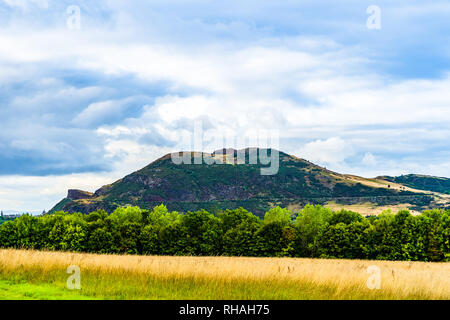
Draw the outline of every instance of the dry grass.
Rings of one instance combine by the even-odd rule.
[[[347,205],[343,204],[339,204],[334,201],[329,201],[323,206],[330,209],[333,211],[339,211],[342,209],[348,210],[360,213],[360,214],[365,216],[368,215],[378,215],[385,211],[390,209],[393,213],[397,213],[399,211],[404,210],[408,210],[411,214],[416,216],[421,214],[421,212],[415,210],[411,210],[412,205],[409,203],[400,203],[402,204],[380,206],[375,203],[368,202],[355,204],[351,204]]]
[[[0,280],[8,280],[21,281],[63,287],[68,276],[65,272],[68,266],[75,265],[81,267],[82,279],[82,294],[98,298],[119,299],[450,299],[450,263],[399,262],[383,261],[338,260],[276,258],[202,257],[166,257],[101,255],[15,250],[0,250]],[[366,269],[374,264],[381,269],[381,287],[378,291],[368,289],[366,283],[369,276]]]

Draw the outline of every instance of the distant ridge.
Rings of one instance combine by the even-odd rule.
[[[422,190],[432,191],[441,193],[450,194],[450,178],[432,176],[415,174],[409,174],[395,177],[387,176],[378,177],[379,179],[383,179],[389,181],[399,183],[409,187],[417,189]]]

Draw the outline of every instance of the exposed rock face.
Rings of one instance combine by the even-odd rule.
[[[92,198],[94,194],[86,191],[78,190],[74,189],[70,189],[69,191],[68,189],[68,194],[67,198],[71,200],[75,200],[88,199]]]
[[[106,185],[102,187],[96,191],[95,190],[94,196],[98,197],[104,195],[108,193],[108,191],[113,187],[110,185]]]

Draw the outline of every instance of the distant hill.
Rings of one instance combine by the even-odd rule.
[[[42,213],[42,211],[35,210],[27,211],[9,210],[1,210],[5,216],[7,215],[11,216],[16,215],[29,214],[34,215],[38,215]]]
[[[336,173],[307,161],[279,151],[279,172],[274,175],[261,175],[261,169],[268,165],[249,164],[249,151],[267,152],[270,156],[272,149],[245,149],[245,162],[238,158],[238,151],[234,150],[226,165],[224,156],[219,152],[207,153],[191,152],[192,157],[199,162],[215,160],[223,162],[218,164],[175,164],[169,154],[153,162],[144,168],[129,175],[109,185],[104,186],[92,194],[81,190],[69,190],[68,196],[55,206],[52,211],[61,210],[86,213],[99,209],[104,209],[110,212],[119,206],[134,205],[149,209],[164,202],[170,210],[185,212],[201,209],[213,211],[243,207],[261,216],[269,208],[277,205],[297,209],[308,203],[323,204],[331,202],[341,204],[371,203],[377,205],[386,205],[405,204],[409,207],[419,209],[433,207],[434,196],[414,190],[405,190],[391,186],[388,182],[381,179],[369,179]]]
[[[446,194],[450,194],[450,179],[448,178],[422,175],[413,174],[404,175],[395,177],[388,176],[378,177],[385,180],[405,185],[406,186],[417,189],[422,190],[432,191]]]

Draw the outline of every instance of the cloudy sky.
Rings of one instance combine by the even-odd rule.
[[[199,121],[212,132],[219,132],[232,141],[249,130],[280,130],[279,149],[338,171],[370,177],[382,174],[420,173],[450,177],[450,1],[382,0],[315,1],[289,0],[241,0],[237,1],[175,0],[128,1],[0,0],[0,210],[46,211],[65,196],[68,187],[92,191],[146,165],[158,157],[170,152],[190,149],[188,135]],[[380,7],[381,29],[367,28],[371,13],[366,10],[372,5]],[[217,146],[205,143],[204,151],[211,151]]]

